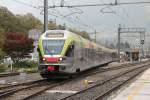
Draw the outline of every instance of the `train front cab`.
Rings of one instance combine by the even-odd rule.
[[[54,42],[52,47],[50,44],[48,43],[53,41],[48,41],[47,43],[43,45],[44,56],[42,57],[41,53],[39,48],[38,47],[39,57],[39,66],[38,68],[42,77],[48,78],[64,76],[68,76],[68,74],[71,74],[71,71],[69,72],[69,67],[71,67],[74,60],[74,45],[73,43],[65,45],[65,39],[64,42],[60,45],[61,47],[62,48],[58,50],[58,43],[55,50]],[[65,47],[66,45],[66,50],[64,55],[60,54],[62,53],[64,48],[65,48],[64,45]],[[54,52],[49,52],[52,51]],[[56,52],[58,53],[53,53]],[[53,51],[52,49],[53,47]],[[67,69],[68,71],[66,71]]]

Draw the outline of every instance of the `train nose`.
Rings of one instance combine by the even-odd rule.
[[[46,61],[52,63],[60,61],[62,61],[62,57],[44,57],[46,58],[42,58]]]

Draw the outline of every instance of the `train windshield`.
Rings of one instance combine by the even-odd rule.
[[[64,44],[64,40],[44,40],[42,41],[43,45],[44,53],[46,55],[59,55],[61,52]]]

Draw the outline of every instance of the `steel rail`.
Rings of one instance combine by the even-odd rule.
[[[127,65],[121,66],[119,66],[111,68],[107,68],[102,70],[100,68],[100,70],[93,73],[89,73],[85,74],[86,73],[83,74],[82,72],[83,76],[79,77],[76,77],[76,79],[85,77],[90,75],[95,74],[99,72],[104,72],[112,70],[118,70],[122,68],[131,67],[137,65],[132,63]],[[64,82],[58,83],[54,85],[48,87],[36,92],[35,93],[28,96],[23,99],[23,100],[27,100],[35,97],[36,96],[41,94],[45,91],[49,89],[57,86],[62,85],[70,81],[72,81],[72,79],[68,80]]]
[[[14,85],[7,86],[3,87],[0,88],[1,90],[0,94],[0,98],[7,96],[21,90],[35,86],[41,85],[39,84],[46,81],[45,79],[41,79],[43,80],[39,80],[28,82],[22,83]]]
[[[0,74],[0,78],[3,77],[15,76],[21,74],[18,72],[12,72],[10,73],[6,73]]]
[[[79,95],[81,93],[86,92],[86,91],[98,86],[99,86],[111,81],[112,80],[120,77],[126,74],[136,70],[144,67],[145,66],[146,66],[150,65],[150,64],[145,64],[141,66],[130,70],[125,71],[124,73],[119,73],[121,74],[114,75],[111,77],[107,79],[99,81],[98,83],[93,86],[88,87],[84,89],[83,89],[76,93],[63,98],[60,100],[66,100],[73,97],[74,96]]]
[[[125,81],[119,84],[113,88],[107,91],[101,95],[98,96],[93,99],[94,100],[101,100],[106,96],[113,92],[113,91],[117,90],[126,83],[133,79],[140,74],[146,70],[147,68],[144,69],[144,67],[141,71],[131,77]]]

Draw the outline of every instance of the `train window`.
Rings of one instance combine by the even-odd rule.
[[[74,45],[70,45],[70,46],[67,51],[66,54],[67,57],[73,57],[74,55]]]
[[[38,46],[37,51],[38,53],[40,51]]]
[[[64,40],[43,40],[42,43],[43,43],[43,47],[45,55],[59,55],[61,52],[64,45]]]

